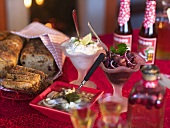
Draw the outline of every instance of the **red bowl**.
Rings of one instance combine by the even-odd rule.
[[[71,123],[70,114],[67,112],[66,112],[52,108],[50,108],[43,106],[38,105],[39,102],[46,97],[46,95],[52,91],[57,91],[62,88],[64,87],[67,88],[74,88],[72,87],[78,88],[78,86],[76,85],[71,84],[62,82],[60,81],[56,81],[43,92],[30,102],[29,105],[31,106],[42,113],[43,114],[47,116],[52,119],[62,121],[69,123]],[[85,93],[90,93],[95,94],[94,98],[90,103],[90,107],[92,107],[98,99],[98,98],[105,92],[100,90],[89,88],[83,87],[82,86],[81,91],[87,92]]]

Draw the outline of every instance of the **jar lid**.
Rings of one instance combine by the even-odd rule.
[[[145,65],[141,68],[141,73],[142,71],[143,75],[147,74],[145,75],[155,75],[159,74],[160,70],[159,69],[156,65]]]

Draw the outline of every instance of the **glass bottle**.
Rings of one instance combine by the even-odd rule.
[[[156,57],[157,59],[166,60],[170,60],[170,42],[169,38],[170,32],[170,0],[160,0],[160,1],[162,5],[162,12],[157,14],[156,23],[157,24],[158,38],[157,44]]]
[[[158,84],[159,72],[159,70],[157,66],[153,65],[146,65],[141,68],[141,71],[143,75],[143,76],[141,80],[135,84],[129,96],[128,101],[128,110],[127,115],[128,127],[131,128],[163,128],[164,121],[165,99],[166,90],[164,86]]]
[[[155,24],[156,18],[156,0],[146,0],[146,5],[144,19],[141,27],[139,32],[138,43],[137,51],[139,55],[145,59],[147,65],[148,64],[154,64],[155,58],[156,49],[157,35],[156,22]]]
[[[121,43],[125,43],[130,51],[132,48],[132,27],[130,19],[130,0],[120,0],[120,6],[118,18],[117,24],[114,32],[113,45],[116,46],[116,44]]]

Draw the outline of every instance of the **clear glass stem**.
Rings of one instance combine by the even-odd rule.
[[[81,83],[82,82],[84,78],[87,73],[87,71],[85,70],[77,70],[78,72],[78,76],[77,81],[78,79]]]
[[[87,74],[87,70],[83,70],[77,69],[78,75],[77,79],[70,82],[72,84],[74,84],[79,86],[84,79],[84,78],[86,75]],[[96,89],[97,87],[95,83],[89,80],[85,83],[86,84],[82,86]]]
[[[127,106],[128,102],[127,98],[122,96],[122,88],[124,84],[117,85],[113,84],[112,83],[113,89],[113,97],[120,101],[122,104],[122,112],[126,112],[127,110]]]
[[[123,85],[118,85],[112,84],[113,88],[113,96],[120,97],[122,97],[122,89]]]

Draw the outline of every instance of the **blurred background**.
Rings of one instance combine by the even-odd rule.
[[[72,10],[75,9],[77,10],[79,26],[80,30],[80,35],[83,36],[89,33],[90,31],[87,25],[88,20],[91,23],[98,35],[114,33],[113,32],[116,24],[119,6],[119,0],[0,0],[0,30],[20,30],[26,26],[33,21],[37,21],[42,23],[49,27],[54,28],[68,35],[68,36],[72,36],[76,34],[74,25],[72,17]],[[142,23],[145,9],[145,0],[131,0],[131,18],[133,29],[139,29]],[[157,0],[157,13],[161,12],[161,0]]]

